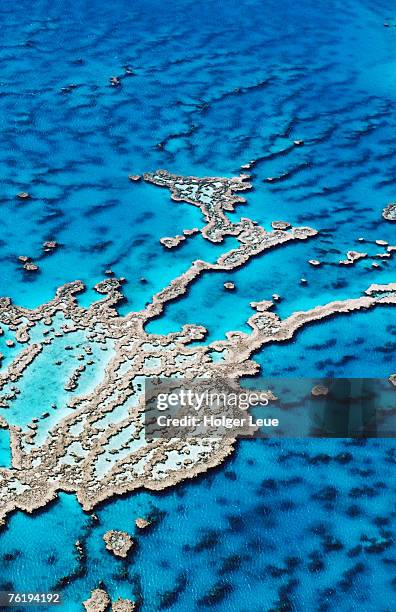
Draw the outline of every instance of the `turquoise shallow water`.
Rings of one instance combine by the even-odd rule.
[[[281,295],[275,311],[281,316],[335,299],[358,296],[373,282],[395,281],[394,260],[366,259],[349,268],[336,265],[349,249],[363,249],[373,256],[384,251],[374,240],[395,241],[394,227],[381,219],[382,208],[395,198],[395,55],[396,35],[394,6],[386,1],[283,2],[248,0],[226,3],[177,1],[163,6],[156,0],[111,3],[19,2],[1,2],[0,157],[1,192],[0,294],[29,307],[50,299],[60,284],[80,278],[89,288],[79,299],[86,306],[94,297],[93,286],[109,267],[128,280],[121,312],[143,307],[150,297],[198,257],[211,261],[234,244],[212,245],[200,237],[189,238],[178,250],[165,251],[158,239],[201,224],[201,214],[195,207],[170,201],[168,191],[142,183],[131,184],[127,175],[163,168],[180,174],[231,176],[252,159],[253,190],[231,217],[249,216],[268,228],[272,220],[281,219],[321,230],[317,238],[269,252],[230,274],[204,275],[183,298],[167,306],[164,316],[150,323],[148,330],[167,333],[187,322],[205,324],[209,340],[223,338],[226,331],[246,328],[250,301]],[[370,440],[361,444],[345,441],[242,441],[227,464],[196,481],[158,495],[141,493],[108,503],[98,510],[99,524],[83,513],[74,497],[63,494],[51,507],[34,515],[14,514],[0,534],[0,589],[50,589],[68,575],[62,610],[75,610],[101,580],[112,594],[140,598],[142,611],[203,609],[244,611],[358,609],[382,612],[395,608],[394,483],[395,455],[393,441]],[[301,331],[291,343],[269,347],[255,357],[266,375],[388,376],[396,367],[392,308],[379,308],[367,313],[337,318]],[[134,517],[151,512],[157,517],[155,526],[145,534],[139,534],[137,548],[126,562],[114,559],[103,549],[102,534],[109,528],[133,529]],[[42,390],[42,375],[39,371],[21,395],[18,416],[28,422]],[[39,274],[25,274],[17,260],[18,255],[30,255],[40,266]],[[79,568],[72,546],[77,538],[85,543],[88,561]],[[40,245],[50,238],[61,244],[53,254],[44,255]],[[0,436],[0,456],[3,466],[9,463],[6,436]],[[222,284],[228,279],[236,283],[236,293],[225,293]],[[123,77],[119,89],[108,86],[112,75]],[[12,357],[1,337],[4,367]],[[30,200],[16,200],[19,191],[29,191]],[[323,260],[321,268],[311,268],[308,259]],[[304,139],[304,147],[290,147],[295,139]],[[49,397],[55,387],[50,380],[44,391]],[[129,65],[135,76],[124,76]]]

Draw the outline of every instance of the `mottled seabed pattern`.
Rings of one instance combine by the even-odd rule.
[[[396,15],[390,2],[229,2],[112,2],[108,8],[102,3],[1,2],[0,157],[1,182],[0,295],[13,301],[1,300],[2,416],[13,427],[0,430],[3,526],[0,532],[0,590],[62,590],[62,610],[80,610],[94,588],[105,588],[113,602],[119,597],[136,601],[139,610],[214,610],[247,611],[359,609],[382,612],[395,609],[395,446],[392,440],[318,440],[242,441],[220,451],[228,458],[202,475],[158,492],[140,489],[126,494],[131,485],[118,481],[120,495],[108,498],[108,473],[137,452],[136,483],[142,474],[167,479],[175,465],[154,448],[145,473],[141,435],[133,422],[138,411],[124,384],[133,368],[142,375],[160,370],[162,344],[171,369],[230,368],[234,374],[261,372],[273,376],[388,376],[396,371],[394,223],[384,220],[382,210],[395,199],[395,133]],[[158,167],[194,186],[193,177],[213,177],[199,205],[171,200],[169,186],[158,185]],[[49,462],[42,508],[30,514],[19,510],[5,514],[16,498],[28,508],[25,487],[34,483],[44,456]],[[104,547],[103,535],[110,530],[127,531],[136,542],[126,559],[116,557]],[[224,193],[212,195],[242,173],[250,174],[251,189],[234,194],[247,200],[223,211]],[[103,414],[90,413],[96,399],[109,388],[117,391],[118,400],[106,399]],[[193,228],[200,229],[169,250],[158,242]],[[75,475],[98,485],[93,493],[69,479]],[[186,291],[174,295],[171,280],[187,278]],[[351,264],[340,264],[351,250],[368,254]],[[128,281],[120,286],[116,280],[103,284],[108,268]],[[296,311],[308,313],[306,327],[293,328]],[[134,526],[137,517],[149,517],[152,523],[146,530]],[[39,269],[29,272],[17,256],[29,257]],[[273,230],[272,221],[286,220],[293,229]],[[318,305],[326,307],[321,320],[311,327]],[[59,288],[78,279],[87,288],[72,284],[53,300]],[[204,231],[212,219],[222,235]],[[61,438],[69,450],[63,456],[55,441]],[[234,360],[242,346],[245,352],[242,365]],[[44,241],[57,241],[57,247],[43,250]],[[234,282],[236,291],[224,291],[224,282]],[[146,180],[130,181],[127,176],[146,174]],[[266,310],[274,293],[283,298]],[[254,335],[254,350],[244,334]],[[213,197],[220,205],[206,210]],[[250,302],[265,302],[253,310]],[[131,345],[122,346],[123,333]]]

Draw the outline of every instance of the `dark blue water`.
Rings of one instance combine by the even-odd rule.
[[[99,524],[84,515],[74,497],[64,495],[46,512],[32,516],[14,514],[1,538],[3,552],[13,555],[2,562],[2,578],[9,588],[51,589],[60,577],[68,575],[72,583],[63,590],[64,610],[79,610],[79,601],[102,580],[112,597],[125,596],[143,599],[142,610],[170,609],[180,611],[195,609],[234,610],[240,612],[280,609],[334,609],[351,610],[358,606],[365,610],[392,610],[394,598],[394,494],[393,477],[396,461],[392,442],[374,441],[363,445],[347,441],[241,442],[229,463],[198,481],[160,495],[142,493],[112,502],[97,511]],[[104,550],[102,535],[110,528],[126,529],[133,534],[135,517],[150,514],[156,519],[147,532],[136,534],[137,544],[127,561],[117,560]],[[76,539],[83,542],[89,560],[79,566],[73,550]]]
[[[196,3],[185,0],[164,4],[157,0],[67,3],[62,1],[12,2],[1,2],[0,154],[1,197],[0,292],[29,307],[51,298],[59,284],[79,278],[88,285],[80,303],[87,304],[94,298],[93,286],[109,267],[128,280],[123,312],[143,307],[150,297],[197,258],[212,261],[233,244],[213,245],[195,236],[172,252],[161,247],[158,239],[201,224],[201,214],[195,207],[171,201],[167,191],[148,184],[129,182],[127,176],[161,168],[184,175],[233,176],[253,158],[253,189],[232,217],[248,216],[269,229],[272,220],[281,219],[321,230],[317,238],[266,253],[233,273],[206,275],[146,329],[156,332],[174,331],[187,322],[205,324],[211,341],[234,329],[248,330],[249,302],[282,295],[275,309],[281,317],[335,299],[359,296],[371,283],[395,281],[395,261],[366,258],[350,268],[337,264],[350,249],[365,250],[372,257],[385,251],[374,240],[395,241],[394,227],[381,219],[381,210],[395,198],[396,12],[388,1],[277,2],[252,0]],[[112,596],[140,598],[142,611],[204,609],[246,611],[359,609],[382,612],[395,609],[394,482],[395,452],[392,440],[364,442],[319,441],[241,442],[228,464],[193,482],[159,495],[142,493],[110,502],[98,510],[99,524],[83,513],[75,498],[64,494],[46,510],[31,516],[15,513],[0,535],[2,589],[47,590],[67,575],[71,583],[63,589],[64,610],[76,610],[101,580]],[[270,347],[255,357],[266,375],[387,376],[396,370],[393,309],[379,309],[343,317],[302,330],[289,344]],[[103,547],[102,534],[111,527],[134,531],[134,518],[152,512],[157,518],[151,530],[137,535],[138,545],[126,563],[112,558]],[[28,276],[17,261],[18,255],[32,256],[41,270]],[[73,550],[77,538],[86,546],[87,562],[79,566]],[[41,244],[55,238],[61,246],[51,255],[43,255]],[[7,443],[0,439],[0,458],[8,466]],[[236,293],[223,292],[225,279],[236,283]],[[41,381],[39,372],[29,388],[39,394]],[[121,76],[121,87],[109,87],[111,76]],[[2,352],[10,359],[5,335],[0,338]],[[15,199],[19,191],[30,192],[30,200]],[[320,259],[324,265],[312,269],[307,260]],[[26,422],[32,395],[26,394],[25,408]],[[291,147],[295,139],[304,139],[304,147]]]

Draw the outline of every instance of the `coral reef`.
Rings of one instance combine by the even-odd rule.
[[[133,545],[133,541],[129,534],[121,531],[112,530],[104,533],[103,539],[106,545],[106,549],[113,553],[114,555],[125,558]]]
[[[180,331],[161,335],[146,332],[145,326],[152,318],[160,315],[166,303],[181,296],[203,271],[235,269],[260,253],[291,240],[303,240],[316,236],[316,231],[306,227],[267,231],[246,217],[233,224],[224,213],[241,200],[233,192],[246,189],[245,176],[233,179],[182,177],[159,171],[152,175],[145,175],[145,180],[170,188],[175,200],[185,200],[201,208],[207,223],[200,232],[207,240],[220,241],[227,235],[234,235],[240,246],[220,255],[216,263],[197,260],[184,272],[153,297],[144,309],[120,317],[115,308],[122,298],[121,279],[107,278],[96,285],[95,289],[102,297],[87,308],[78,305],[75,295],[84,290],[83,282],[77,281],[61,286],[52,300],[32,310],[17,306],[8,298],[0,298],[0,323],[15,334],[15,356],[0,375],[2,426],[9,428],[13,467],[0,469],[0,521],[4,521],[7,514],[17,508],[30,512],[45,505],[61,491],[74,492],[85,510],[92,510],[100,501],[141,488],[159,490],[200,474],[222,462],[233,450],[235,438],[215,436],[182,440],[178,438],[146,440],[144,418],[145,409],[144,380],[148,377],[220,378],[238,381],[239,377],[256,375],[259,367],[251,355],[271,343],[289,341],[303,326],[334,316],[396,303],[396,283],[372,285],[359,297],[334,301],[303,311],[295,312],[283,320],[270,310],[272,301],[251,302],[254,312],[247,322],[252,332],[228,331],[225,339],[198,345],[195,341],[204,339],[206,328],[196,325],[184,325]],[[66,336],[69,342],[63,347],[80,361],[97,350],[106,350],[111,341],[112,351],[92,389],[78,394],[79,376],[84,376],[89,362],[76,367],[64,384],[67,400],[60,405],[41,406],[39,415],[25,427],[13,422],[12,406],[18,396],[25,372]],[[210,358],[214,350],[224,355],[216,363]]]

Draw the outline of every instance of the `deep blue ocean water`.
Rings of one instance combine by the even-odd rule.
[[[27,307],[50,300],[59,284],[79,278],[88,285],[80,303],[89,304],[96,294],[91,289],[109,267],[128,280],[121,312],[137,309],[196,258],[213,260],[234,242],[214,246],[197,235],[173,251],[165,251],[158,239],[201,224],[201,214],[195,207],[171,201],[167,191],[151,185],[129,182],[127,176],[161,168],[184,175],[233,176],[251,159],[257,159],[252,171],[253,188],[231,217],[249,216],[269,229],[271,221],[281,219],[321,230],[317,238],[265,253],[234,273],[204,275],[183,298],[167,306],[164,315],[146,328],[154,332],[174,331],[187,322],[206,325],[209,340],[220,339],[232,328],[248,331],[249,301],[282,297],[275,310],[281,316],[325,302],[359,296],[371,283],[395,281],[394,261],[366,259],[349,268],[336,265],[349,249],[365,250],[372,256],[385,251],[374,240],[395,241],[394,227],[381,219],[382,208],[395,198],[396,13],[392,2],[367,0],[278,2],[252,0],[196,3],[185,0],[164,4],[157,0],[67,3],[62,1],[13,2],[5,0],[0,5],[1,32],[0,121],[1,230],[0,239],[0,293]],[[140,493],[107,503],[97,511],[98,524],[83,512],[73,496],[63,494],[47,509],[32,516],[16,513],[0,533],[0,589],[49,590],[66,574],[72,581],[64,590],[62,610],[81,610],[81,602],[102,580],[111,595],[140,598],[142,611],[211,609],[250,612],[276,610],[362,610],[383,612],[395,609],[395,447],[393,441],[242,441],[226,464],[197,480],[161,494]],[[393,309],[379,308],[367,313],[341,317],[302,330],[290,343],[267,348],[255,357],[266,376],[387,376],[396,370]],[[135,517],[153,512],[157,521],[147,533],[137,533],[137,548],[125,563],[105,552],[101,535],[111,527],[132,530]],[[28,421],[34,394],[42,392],[38,373],[35,387],[28,386],[19,414]],[[18,255],[32,256],[41,272],[27,276],[17,259]],[[85,543],[88,562],[78,569],[73,546],[77,538]],[[55,238],[61,245],[53,254],[43,255],[41,244]],[[8,465],[7,440],[0,437],[1,464]],[[0,340],[5,365],[12,352],[5,347],[6,333]],[[236,293],[223,292],[225,279],[236,283]],[[109,87],[110,76],[122,76],[119,88]],[[16,200],[19,191],[29,191],[30,200]],[[308,259],[323,260],[321,268],[311,268]],[[303,147],[290,147],[295,139],[304,139]],[[266,178],[283,176],[284,180],[268,182]]]

